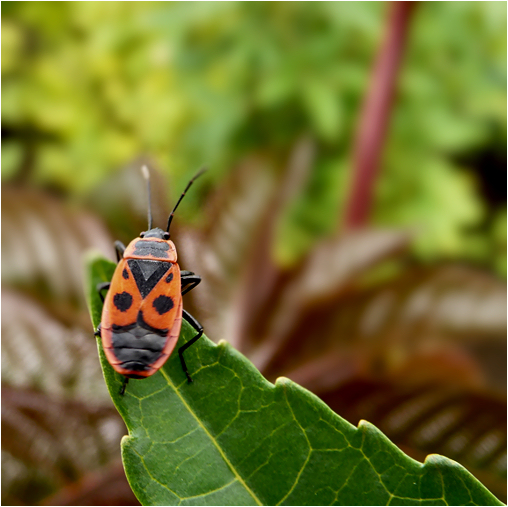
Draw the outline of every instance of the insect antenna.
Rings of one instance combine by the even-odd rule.
[[[194,177],[190,180],[180,197],[172,211],[168,219],[167,228],[166,232],[169,232],[170,226],[175,212],[180,203],[194,181],[205,172],[206,172],[207,168],[203,168],[197,173],[196,173]]]
[[[149,171],[146,165],[143,165],[141,169],[143,176],[145,179],[147,183],[148,208],[148,230],[152,230],[152,223],[151,202],[151,195],[150,180],[150,176]]]

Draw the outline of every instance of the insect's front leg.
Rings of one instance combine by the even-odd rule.
[[[124,244],[121,242],[117,240],[114,244],[117,257],[117,262],[118,262],[122,259],[126,248]]]

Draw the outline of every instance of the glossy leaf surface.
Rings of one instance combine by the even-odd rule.
[[[176,354],[172,355],[164,367],[155,375],[142,381],[131,380],[123,397],[118,394],[123,379],[107,364],[99,342],[99,350],[105,378],[112,397],[129,430],[129,435],[122,440],[122,454],[127,477],[138,499],[145,505],[324,505],[335,504],[358,505],[492,505],[501,503],[460,465],[442,456],[432,455],[422,464],[410,458],[397,448],[374,426],[364,420],[356,428],[331,411],[321,400],[288,379],[281,378],[274,385],[265,380],[249,361],[225,342],[216,345],[205,337],[187,351],[186,360],[194,382],[188,385]],[[115,265],[102,258],[90,257],[88,267],[88,293],[94,326],[100,322],[101,304],[95,289],[96,284],[111,278]],[[181,344],[192,338],[194,331],[185,324],[180,337]]]

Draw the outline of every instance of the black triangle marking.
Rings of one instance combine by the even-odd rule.
[[[167,262],[133,259],[129,259],[127,262],[135,280],[137,286],[143,299],[147,296],[159,281],[171,267],[171,263]]]
[[[160,261],[154,261],[148,260],[144,261],[138,262],[138,265],[144,277],[145,281],[149,279],[151,276],[159,267]]]

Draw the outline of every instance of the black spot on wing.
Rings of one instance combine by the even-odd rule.
[[[136,259],[130,259],[127,261],[137,286],[143,299],[147,296],[159,281],[165,274],[171,266],[170,262]]]
[[[133,299],[131,295],[127,292],[123,291],[125,292],[115,294],[113,298],[113,302],[116,308],[122,312],[126,311],[131,307]]]
[[[129,277],[129,276],[128,272],[126,268],[124,268],[122,274],[122,275],[124,279],[128,279]]]
[[[170,283],[173,279],[173,273],[169,273],[169,275],[167,276],[165,281],[168,283]]]
[[[164,295],[159,295],[153,302],[153,306],[159,314],[160,315],[162,315],[170,311],[174,306],[174,304],[172,298]]]

